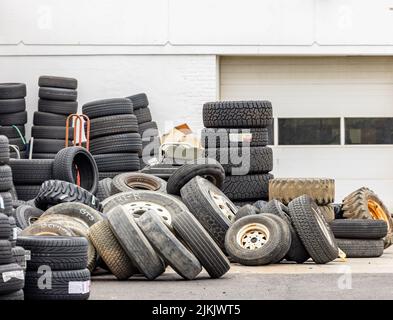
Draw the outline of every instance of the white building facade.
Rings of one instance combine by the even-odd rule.
[[[140,92],[147,92],[153,116],[162,131],[185,121],[196,131],[202,128],[202,106],[205,101],[230,100],[266,99],[272,102],[274,110],[274,174],[279,177],[331,177],[336,179],[336,197],[339,202],[347,194],[362,186],[371,187],[393,210],[393,2],[389,0],[146,0],[67,0],[0,0],[0,82],[25,82],[28,87],[27,103],[30,123],[38,101],[38,77],[43,74],[75,77],[79,80],[78,95],[79,104],[102,98],[122,97]]]

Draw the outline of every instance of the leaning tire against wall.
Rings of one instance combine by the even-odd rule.
[[[74,184],[68,182],[57,180],[48,180],[42,184],[39,193],[35,199],[35,203],[36,207],[46,211],[50,206],[52,206],[60,203],[71,202],[77,202],[85,204],[96,210],[101,211],[102,207],[98,199],[92,194],[86,190]]]
[[[269,181],[275,177],[270,174],[252,174],[254,175],[236,176],[226,176],[222,190],[226,195],[229,199],[234,200],[261,199],[268,199],[269,196],[268,191]]]
[[[117,206],[108,212],[107,215],[110,227],[120,244],[134,265],[151,281],[160,275],[165,271],[165,267],[164,263],[138,226],[136,221],[132,215],[128,214],[122,206]],[[140,220],[146,214],[143,214]],[[161,221],[160,217],[157,218]]]
[[[43,182],[52,178],[52,174],[53,160],[45,159],[34,159],[30,160],[24,159],[19,160],[17,159],[10,159],[10,167],[12,168],[13,176],[13,180],[16,185],[39,185],[43,183]]]
[[[7,137],[2,135],[0,135],[0,165],[8,164],[10,158],[9,145],[9,141]]]
[[[328,224],[324,218],[318,207],[311,197],[305,195],[292,200],[289,205],[289,213],[294,226],[307,251],[315,262],[319,264],[327,263],[337,258],[338,256],[338,248],[333,234]]]
[[[111,189],[112,194],[116,194],[122,192],[127,192],[137,190],[146,190],[162,192],[166,192],[167,184],[163,179],[150,175],[142,173],[124,173],[120,174],[113,178],[112,182]]]
[[[119,153],[115,154],[111,154],[93,155],[96,162],[99,172],[118,172],[119,174],[122,172],[127,172],[138,171],[140,168],[140,162],[139,158],[138,153]]]
[[[385,244],[385,248],[389,247],[392,243],[393,239],[393,220],[388,210],[384,204],[381,200],[372,190],[363,187],[357,190],[349,195],[343,200],[343,204],[342,209],[344,218],[353,219],[370,219],[383,220],[387,223],[388,227],[388,233],[384,240]]]
[[[335,188],[335,183],[334,179],[316,179],[318,178],[313,179],[281,178],[270,180],[269,187],[269,200],[275,199],[287,205],[294,199],[303,195],[308,195],[319,205],[327,205],[334,202]]]
[[[220,163],[215,160],[211,159],[203,159],[201,163],[189,164],[184,164],[169,178],[167,186],[167,192],[171,194],[180,195],[180,191],[182,187],[196,176],[200,176],[208,180],[214,184],[217,188],[221,189],[225,178],[225,174],[224,169]]]
[[[121,134],[97,138],[91,141],[90,145],[90,149],[92,154],[98,154],[121,153],[138,153],[142,152],[142,145],[141,138],[139,133],[130,133],[126,134]]]
[[[208,273],[213,278],[221,278],[230,268],[230,263],[224,254],[207,232],[194,216],[189,211],[183,211],[175,216],[173,220],[173,225],[176,232],[185,242],[197,258]]]
[[[157,251],[171,266],[177,273],[185,279],[190,280],[194,279],[202,270],[201,264],[195,256],[179,241],[154,210],[149,210],[142,215],[137,222],[138,225]]]
[[[76,167],[78,168],[80,181],[80,186],[95,195],[98,185],[98,169],[95,161],[91,153],[84,148],[75,146],[62,149],[57,154],[54,160],[53,167],[53,178],[59,180],[70,182],[76,184],[77,180]]]
[[[133,106],[130,100],[125,98],[116,98],[114,99],[107,99],[94,101],[84,104],[82,108],[82,112],[88,116],[91,120],[96,118],[114,115],[123,114],[133,114]]]
[[[262,127],[266,127],[272,124],[272,104],[268,101],[224,101],[220,102],[205,103],[203,107],[203,123],[206,128],[243,128]]]
[[[222,250],[224,249],[225,235],[227,231],[235,219],[235,216],[238,209],[222,192],[209,181],[198,176],[196,176],[181,189],[181,195],[182,199],[190,211],[208,232]]]
[[[345,253],[347,258],[364,258],[379,257],[383,254],[384,248],[384,241],[381,239],[337,239],[337,244],[340,249]]]
[[[360,219],[339,219],[331,222],[330,225],[332,231],[336,238],[359,239],[379,239],[384,238],[387,234],[388,230],[387,223],[382,220]]]

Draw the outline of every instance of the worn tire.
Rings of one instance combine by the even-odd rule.
[[[366,258],[379,257],[383,254],[384,248],[384,241],[381,239],[342,239],[338,238],[337,243],[338,247],[345,253],[347,258]]]
[[[272,124],[272,104],[268,101],[224,101],[220,102],[211,102],[203,104],[203,123],[206,128],[243,128],[266,127]]]
[[[154,210],[149,210],[142,215],[137,221],[138,225],[157,251],[179,275],[188,280],[194,279],[202,270],[202,266],[195,256],[182,244],[171,231]]]
[[[5,114],[2,114],[0,118],[0,126],[19,126],[23,125],[27,123],[27,112],[25,111],[22,112]]]
[[[133,264],[142,273],[149,279],[152,280],[159,276],[165,271],[165,267],[164,263],[155,251],[143,233],[139,228],[136,221],[132,215],[127,213],[122,206],[117,206],[107,213],[107,215],[111,229]],[[137,220],[141,220],[145,213]],[[160,219],[162,218],[158,217],[156,218]]]
[[[97,118],[91,120],[90,134],[90,138],[92,139],[100,137],[114,135],[118,134],[135,133],[139,133],[137,119],[135,115],[131,114],[123,114],[121,115],[114,115]]]
[[[181,189],[181,195],[182,199],[190,211],[208,232],[216,242],[221,249],[224,249],[225,235],[227,231],[235,219],[237,208],[222,192],[209,181],[198,176],[196,176]]]
[[[269,195],[268,190],[269,181],[275,177],[270,174],[252,174],[254,175],[236,176],[226,176],[222,190],[227,197],[232,200],[262,199],[268,199]]]
[[[141,173],[122,173],[113,178],[111,188],[112,195],[123,192],[127,192],[137,190],[146,190],[162,192],[166,192],[167,184],[165,181],[155,176]]]
[[[77,91],[72,89],[59,88],[49,87],[41,87],[39,88],[39,92],[38,94],[40,99],[50,100],[61,101],[76,101],[77,99]]]
[[[0,265],[0,295],[7,294],[23,289],[25,282],[24,274],[22,269],[19,265],[15,263],[10,263],[12,264]]]
[[[287,205],[294,199],[303,195],[308,195],[319,205],[327,205],[334,202],[335,190],[335,183],[334,179],[320,179],[316,178],[312,179],[284,178],[277,178],[269,181],[269,200],[275,199]]]
[[[121,153],[140,153],[142,150],[142,145],[141,138],[139,133],[129,133],[127,134],[123,134],[108,136],[97,138],[92,140],[90,144],[90,150],[92,154],[98,154]]]
[[[142,108],[135,110],[134,109],[134,114],[136,117],[139,125],[147,122],[151,122],[152,120],[152,116],[149,108],[147,106],[146,108]]]
[[[102,207],[98,199],[92,194],[86,190],[74,184],[68,182],[57,180],[48,180],[42,184],[39,193],[36,197],[35,202],[36,207],[46,211],[50,206],[52,206],[60,203],[71,202],[77,202],[82,203],[89,206],[94,209],[101,211]]]
[[[33,150],[34,153],[43,154],[56,154],[61,150],[65,148],[65,141],[63,140],[49,139],[34,139],[34,142],[32,146]]]
[[[53,179],[61,180],[76,184],[79,171],[80,186],[94,195],[98,186],[98,169],[95,160],[89,151],[82,147],[73,146],[75,147],[71,147],[65,148],[59,151],[56,156],[53,163]]]
[[[39,185],[16,185],[15,187],[17,194],[19,200],[28,201],[34,199],[39,193],[41,186]]]
[[[35,112],[34,113],[33,120],[33,124],[36,126],[60,126],[64,127],[64,131],[65,129],[67,120],[67,116],[66,115],[50,113],[48,112],[43,112],[37,111]]]
[[[82,106],[82,112],[88,116],[90,120],[101,117],[110,116],[121,114],[133,114],[133,106],[130,100],[125,98],[116,98],[114,99],[107,99],[94,101],[87,103]]]
[[[246,216],[248,216],[258,214],[260,213],[260,210],[252,205],[248,204],[245,205],[240,207],[236,214],[235,218],[235,222],[236,221]]]
[[[25,99],[21,98],[17,99],[0,99],[0,114],[4,114],[22,112],[26,110],[26,106]]]
[[[132,103],[134,107],[134,111],[135,110],[142,108],[148,107],[149,104],[147,96],[145,93],[142,93],[138,94],[127,97]]]
[[[111,196],[111,187],[112,179],[110,178],[106,178],[99,181],[99,182],[97,191],[96,196],[101,202],[107,198]]]
[[[336,244],[334,236],[328,224],[319,209],[319,208],[310,196],[304,195],[291,201],[289,205],[289,214],[296,230],[304,246],[311,257],[316,263],[321,264],[327,263],[337,258],[338,256],[338,248]]]
[[[1,165],[0,168],[0,192],[4,192],[9,190],[13,187],[12,172],[11,167],[8,165]]]
[[[360,219],[339,219],[331,222],[330,225],[332,231],[336,238],[359,239],[379,239],[384,238],[387,234],[388,230],[387,223],[382,220]]]
[[[49,180],[53,177],[52,172],[53,160],[46,159],[34,159],[30,160],[26,159],[10,159],[10,166],[12,170],[13,176],[13,180],[16,185],[33,185],[42,184],[44,181]]]
[[[139,158],[138,153],[119,153],[115,154],[111,154],[93,155],[96,162],[99,172],[119,172],[119,174],[122,172],[127,172],[138,171],[140,168],[140,162]]]
[[[167,188],[167,192],[171,194],[180,195],[181,188],[196,176],[200,176],[208,180],[212,183],[218,188],[221,189],[225,178],[225,174],[224,169],[220,163],[214,160],[207,159],[200,162],[202,163],[189,164],[185,164],[180,167],[168,180]]]
[[[36,222],[20,232],[20,236],[50,236],[75,237],[76,235],[73,231],[62,224],[58,223],[42,221],[38,221]]]
[[[68,115],[72,114],[76,114],[78,109],[78,103],[75,101],[69,101],[51,100],[39,99],[38,104],[38,111],[41,112],[47,113],[51,113],[68,116]]]
[[[16,126],[5,126],[1,125],[0,128],[0,135],[4,135],[8,137],[9,138],[20,138],[20,136],[25,136],[25,127],[24,125]],[[20,135],[19,133],[20,132],[22,134]],[[18,130],[20,131],[18,133]],[[18,129],[17,131],[16,128]]]
[[[26,95],[26,85],[22,83],[0,83],[0,99],[15,99],[24,98]]]
[[[14,258],[12,254],[12,247],[10,242],[7,238],[6,240],[0,240],[0,265],[8,264],[13,263],[15,262]]]
[[[262,147],[268,145],[269,140],[268,135],[268,128],[253,128],[247,129],[225,128],[203,128],[201,132],[201,140],[202,146],[206,149],[224,148],[233,147]]]
[[[38,85],[41,87],[46,87],[61,88],[77,90],[78,83],[77,79],[73,78],[66,77],[50,76],[40,76],[39,78]]]

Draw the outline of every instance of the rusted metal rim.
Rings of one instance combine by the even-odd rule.
[[[153,179],[149,177],[128,177],[130,178],[126,179],[125,184],[130,188],[136,190],[145,190],[156,191],[160,189],[161,187],[161,183],[155,179]]]
[[[383,220],[387,222],[388,226],[390,225],[389,222],[389,218],[386,213],[384,209],[382,208],[380,204],[375,201],[371,199],[369,199],[368,202],[368,208],[371,215],[374,220]]]
[[[237,234],[236,240],[238,245],[245,249],[252,250],[256,250],[262,248],[264,244],[268,241],[270,237],[270,233],[268,229],[265,225],[258,223],[252,223],[245,226],[241,228]]]

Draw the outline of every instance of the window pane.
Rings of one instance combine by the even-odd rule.
[[[393,118],[345,118],[345,144],[393,144]]]
[[[340,118],[282,118],[278,119],[279,129],[279,145],[340,145]]]

